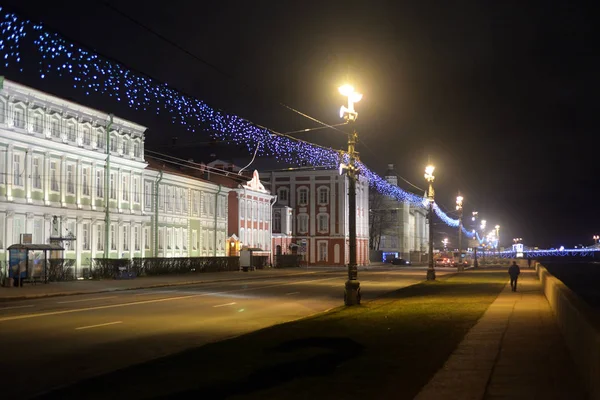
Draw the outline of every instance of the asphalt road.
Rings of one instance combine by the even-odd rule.
[[[266,279],[209,283],[165,289],[150,289],[41,299],[0,304],[0,369],[2,373],[2,398],[28,398],[82,379],[128,366],[262,328],[308,316],[341,305],[343,301],[343,289],[346,276],[344,271],[331,270],[308,275]],[[390,267],[361,271],[359,275],[364,302],[390,291],[422,281],[425,277],[425,268],[397,268]],[[438,276],[451,272],[438,270]]]

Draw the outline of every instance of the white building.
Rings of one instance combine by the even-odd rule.
[[[390,258],[402,258],[414,261],[420,261],[420,256],[427,252],[428,247],[429,227],[427,220],[427,211],[423,208],[413,206],[406,202],[401,202],[391,198],[386,198],[384,203],[387,214],[389,209],[389,223],[381,236],[379,249],[383,254],[384,260]],[[398,185],[398,176],[395,171],[393,164],[388,164],[388,169],[384,178],[392,185]]]
[[[0,78],[0,260],[8,261],[7,247],[20,242],[20,234],[31,233],[34,244],[48,244],[51,237],[74,236],[76,240],[65,243],[65,258],[74,259],[78,268],[90,267],[92,258],[127,258],[157,255],[166,257],[224,255],[227,223],[227,189],[203,180],[171,171],[160,172],[161,167],[150,170],[144,158],[144,135],[145,127],[116,117],[111,120],[106,114]],[[109,136],[110,170],[107,170],[107,127]],[[108,214],[104,206],[106,197],[109,203]],[[108,237],[106,233],[106,221],[109,221]],[[107,173],[109,185],[104,181]]]

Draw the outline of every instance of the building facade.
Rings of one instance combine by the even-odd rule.
[[[20,242],[21,234],[30,233],[34,244],[47,244],[55,236],[74,239],[63,242],[65,248],[64,257],[75,261],[78,268],[90,267],[95,257],[126,258],[149,256],[207,256],[224,255],[227,225],[227,197],[229,190],[216,184],[157,167],[150,170],[144,156],[144,127],[10,81],[0,78],[0,260],[8,261],[7,247]],[[110,154],[110,164],[107,168],[107,147]]]
[[[291,252],[289,243],[293,243],[304,255],[304,260],[310,265],[345,265],[349,263],[348,180],[346,175],[340,175],[337,170],[319,170],[317,171],[290,171],[272,172],[265,179],[266,184],[277,197],[277,204],[274,210],[274,228],[275,233],[273,246],[274,252],[280,251],[284,254]],[[362,175],[357,183],[357,265],[365,265],[369,264],[368,229],[368,182]],[[291,226],[287,225],[291,220]]]
[[[275,197],[264,186],[260,180],[258,171],[255,170],[253,174],[252,179],[240,185],[229,193],[229,208],[230,210],[228,224],[229,240],[229,255],[239,255],[239,251],[242,247],[257,248],[266,251],[271,251],[272,241],[272,208]]]
[[[427,211],[423,208],[413,206],[406,202],[401,202],[388,197],[384,201],[384,205],[386,216],[388,223],[380,238],[379,250],[383,253],[383,261],[390,258],[402,258],[416,262],[421,261],[422,257],[428,250],[429,226],[427,222]],[[385,177],[388,183],[398,186],[398,176],[395,171],[393,164],[389,164]]]

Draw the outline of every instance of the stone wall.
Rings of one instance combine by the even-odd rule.
[[[580,298],[561,281],[548,272],[541,264],[537,264],[536,269],[538,277],[541,282],[544,293],[555,315],[556,319],[572,357],[582,376],[592,399],[600,399],[600,351],[600,319],[591,307]]]

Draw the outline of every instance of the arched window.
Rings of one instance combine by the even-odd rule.
[[[16,105],[14,111],[14,126],[17,128],[21,128],[21,129],[25,128],[25,109],[20,105]]]
[[[123,138],[122,143],[122,151],[123,155],[128,155],[129,153],[129,141],[125,138]]]
[[[67,140],[71,142],[76,142],[77,135],[76,132],[76,127],[74,122],[71,121],[67,123]]]
[[[139,158],[140,156],[140,143],[137,141],[136,140],[133,144],[133,153],[134,157]]]
[[[325,205],[329,204],[329,188],[325,186],[321,186],[318,190],[318,201],[319,205]]]
[[[118,145],[119,143],[117,135],[113,134],[111,134],[110,141],[110,151],[116,153],[118,150]]]
[[[56,117],[52,117],[50,123],[50,128],[51,136],[55,138],[60,138],[61,134],[60,124],[60,120]]]
[[[41,112],[37,111],[35,111],[33,115],[32,127],[32,131],[36,133],[42,133],[43,131],[43,116]]]
[[[104,130],[100,129],[97,132],[97,147],[100,149],[105,149],[106,147],[106,138]]]
[[[91,129],[89,126],[85,126],[83,129],[83,144],[89,146],[91,143]]]

